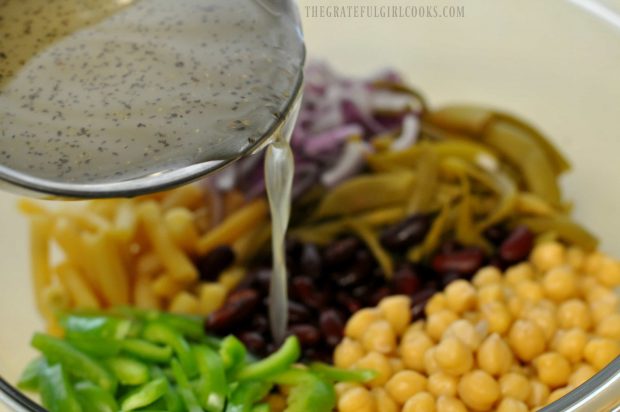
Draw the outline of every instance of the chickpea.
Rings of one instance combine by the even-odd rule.
[[[472,284],[478,288],[480,288],[483,286],[496,283],[501,283],[503,277],[501,271],[497,268],[493,266],[488,266],[480,269],[478,271],[472,279]]]
[[[491,375],[495,376],[499,376],[507,372],[513,364],[513,354],[507,343],[496,333],[494,333],[485,339],[477,351],[477,362],[480,368]]]
[[[447,309],[443,309],[434,313],[427,317],[426,331],[430,337],[436,341],[440,340],[444,332],[448,326],[458,319],[457,315],[452,311]]]
[[[375,400],[377,407],[377,412],[399,412],[400,408],[398,404],[392,399],[384,388],[373,388],[371,392]]]
[[[426,392],[419,392],[413,396],[405,402],[403,407],[402,412],[436,412],[435,403],[435,399],[430,393]]]
[[[450,396],[442,395],[437,399],[436,406],[436,412],[467,412],[467,408],[463,402],[457,398]]]
[[[525,402],[530,396],[531,388],[529,379],[525,376],[518,373],[511,372],[502,376],[499,381],[500,389],[502,396],[507,398],[511,398],[516,400]]]
[[[598,270],[596,272],[596,278],[604,285],[611,288],[617,287],[620,283],[620,263],[614,260],[607,256],[604,256],[601,260],[599,264]]]
[[[491,302],[481,306],[482,318],[488,322],[488,331],[491,333],[497,333],[502,335],[508,331],[512,323],[512,316],[507,307],[502,302]]]
[[[393,373],[397,373],[398,372],[405,369],[404,363],[403,363],[402,359],[394,357],[391,357],[388,359],[392,368]]]
[[[522,317],[523,313],[530,309],[533,305],[532,301],[525,300],[515,295],[513,296],[509,296],[507,300],[507,307],[511,315],[515,318]]]
[[[596,330],[596,334],[602,337],[610,338],[611,339],[620,340],[620,313],[613,313],[603,317],[597,326]]]
[[[442,372],[437,372],[430,375],[428,379],[428,391],[432,394],[438,397],[442,395],[449,396],[456,396],[458,380],[455,376]]]
[[[536,302],[544,298],[544,291],[542,285],[538,282],[531,280],[526,280],[516,284],[515,287],[516,296],[522,300]]]
[[[500,403],[497,408],[496,412],[529,412],[529,409],[523,401],[511,398],[504,398]]]
[[[561,330],[557,332],[552,341],[551,348],[565,357],[571,362],[575,363],[581,360],[584,349],[588,341],[588,335],[583,329],[577,328],[573,328],[568,330]]]
[[[377,352],[370,352],[356,362],[354,366],[358,369],[368,369],[376,371],[377,374],[368,384],[373,387],[382,386],[389,380],[393,373],[391,365],[386,356]]]
[[[482,336],[474,326],[472,323],[464,319],[459,319],[450,325],[443,334],[443,338],[452,337],[457,338],[471,350],[476,350],[482,341]]]
[[[354,313],[346,324],[344,332],[345,336],[358,340],[361,340],[368,327],[374,322],[380,319],[380,312],[374,308],[364,308]]]
[[[287,402],[285,397],[281,395],[275,394],[270,394],[265,398],[265,402],[270,406],[270,411],[275,412],[284,412],[287,407]]]
[[[389,322],[385,320],[378,320],[371,323],[363,334],[362,343],[364,347],[367,351],[374,351],[386,354],[394,352],[396,348],[396,343],[397,339],[396,334]]]
[[[489,410],[500,397],[500,388],[498,383],[487,373],[481,370],[474,370],[464,375],[461,379],[458,385],[458,393],[461,400],[470,408],[476,411],[482,411]]]
[[[553,391],[549,396],[546,403],[547,405],[552,403],[561,398],[570,392],[573,388],[569,386],[559,388]]]
[[[350,389],[343,394],[338,401],[338,410],[341,412],[376,412],[376,404],[375,400],[369,391],[365,388],[360,386]]]
[[[588,305],[583,301],[579,299],[571,299],[564,302],[559,306],[557,315],[560,327],[566,329],[572,328],[574,327],[583,329],[584,331],[588,331],[592,325],[592,321]]]
[[[493,302],[500,302],[504,301],[505,297],[504,292],[504,286],[500,283],[493,283],[481,287],[478,292],[478,305],[481,306],[488,303]]]
[[[532,408],[540,406],[545,405],[549,396],[550,392],[548,386],[536,379],[533,379],[530,383],[530,395],[527,401],[528,406],[532,407]]]
[[[530,256],[530,260],[535,267],[541,272],[545,272],[555,267],[562,265],[565,261],[565,249],[563,245],[557,242],[553,241],[551,242],[547,242],[539,245],[534,248]]]
[[[408,296],[400,295],[390,296],[382,299],[378,306],[379,311],[380,311],[385,319],[389,322],[396,334],[400,336],[404,333],[411,321],[411,316],[410,305],[411,301]]]
[[[592,275],[596,275],[601,266],[601,264],[606,255],[599,251],[595,251],[586,256],[584,264],[584,270],[587,274]]]
[[[408,338],[402,341],[399,350],[401,358],[405,366],[410,369],[420,372],[425,371],[425,364],[424,362],[425,354],[429,349],[433,347],[433,342],[429,336],[423,331],[416,331],[416,333],[410,332],[407,333]]]
[[[535,305],[524,312],[524,318],[533,322],[538,325],[543,334],[546,341],[551,340],[558,328],[557,315],[556,317],[555,311],[551,310],[540,304]]]
[[[568,360],[560,354],[556,352],[547,352],[534,359],[533,363],[537,371],[537,375],[539,380],[547,385],[551,388],[561,387],[567,383],[571,372],[571,366]]]
[[[574,368],[573,372],[569,378],[569,386],[575,387],[579,386],[586,381],[596,374],[596,370],[590,365],[586,363],[580,363]]]
[[[385,386],[386,391],[388,392],[391,398],[395,400],[399,404],[403,404],[414,395],[426,390],[427,382],[427,378],[423,375],[417,372],[413,371],[404,370],[393,375],[387,382]]]
[[[435,354],[436,352],[436,347],[432,347],[424,353],[424,368],[427,375],[430,375],[441,370],[438,363],[437,363]]]
[[[585,266],[586,256],[585,252],[581,249],[573,246],[568,248],[566,252],[566,261],[574,270],[579,272],[583,271]]]
[[[602,369],[620,354],[620,342],[607,338],[602,338],[596,337],[589,341],[584,348],[584,357],[597,371]]]
[[[516,321],[513,325],[509,333],[509,343],[515,354],[521,361],[531,361],[545,350],[545,337],[543,332],[537,324],[530,320],[521,319]]]
[[[334,363],[337,367],[344,368],[348,368],[364,356],[365,352],[361,343],[352,339],[345,337],[336,347],[334,351]]]
[[[607,290],[608,294],[597,299],[589,302],[592,318],[595,323],[599,323],[602,319],[609,315],[617,312],[619,305],[618,297],[612,291],[608,291]]]
[[[534,271],[530,263],[526,262],[521,263],[511,267],[506,270],[504,277],[505,282],[511,286],[515,286],[520,283],[526,281],[532,280],[534,277]]]
[[[341,396],[346,392],[351,389],[353,388],[363,386],[358,383],[350,382],[339,382],[334,385],[334,386],[336,394],[340,397]]]
[[[435,293],[429,300],[425,306],[425,313],[427,317],[428,317],[435,313],[448,308],[447,299],[444,293]]]
[[[460,279],[452,282],[445,288],[444,293],[447,300],[448,308],[457,313],[461,313],[474,308],[476,304],[476,290],[468,281]]]
[[[452,337],[446,337],[435,347],[435,360],[442,371],[457,376],[461,375],[472,368],[474,361],[471,349],[460,340]]]
[[[560,266],[550,270],[543,276],[542,284],[545,295],[551,299],[558,302],[578,296],[578,280],[573,270],[567,266]]]

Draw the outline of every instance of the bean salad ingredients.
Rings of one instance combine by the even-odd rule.
[[[433,296],[426,306],[426,319],[415,320],[405,309],[411,298],[407,296],[392,296],[382,299],[376,307],[363,309],[355,313],[346,323],[344,339],[334,349],[334,364],[343,368],[367,368],[376,370],[378,376],[364,384],[348,384],[338,392],[338,410],[342,412],[354,411],[357,404],[364,404],[364,410],[379,410],[388,404],[391,411],[432,410],[516,411],[537,409],[556,400],[594,375],[620,354],[620,342],[611,325],[618,317],[619,299],[612,289],[620,285],[620,263],[599,252],[588,252],[550,240],[535,247],[528,261],[509,267],[503,273],[495,267],[481,268],[470,281],[462,279],[454,281]]]

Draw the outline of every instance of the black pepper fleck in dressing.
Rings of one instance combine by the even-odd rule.
[[[101,183],[142,177],[201,162],[228,159],[246,151],[269,130],[274,118],[283,117],[296,82],[303,55],[299,31],[288,11],[279,14],[270,12],[272,1],[259,0],[4,0],[0,4],[0,165],[46,180],[81,183]]]

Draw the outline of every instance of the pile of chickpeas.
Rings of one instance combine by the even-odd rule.
[[[385,298],[374,308],[361,309],[349,319],[345,329],[345,337],[335,349],[334,362],[337,367],[373,369],[378,373],[373,380],[365,384],[341,383],[337,385],[339,412],[432,412],[483,411],[516,412],[536,410],[558,399],[591,377],[620,354],[620,324],[619,299],[612,289],[620,284],[620,263],[599,252],[589,253],[554,242],[537,245],[527,262],[511,267],[503,273],[493,267],[486,267],[477,272],[472,281],[456,280],[431,298],[425,307],[426,319],[411,323],[410,302],[407,296],[392,296]]]

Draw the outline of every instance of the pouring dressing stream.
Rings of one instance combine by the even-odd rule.
[[[284,237],[288,223],[294,160],[288,143],[296,115],[302,81],[305,52],[297,10],[292,0],[169,0],[5,0],[0,3],[0,183],[13,190],[49,197],[99,197],[130,196],[165,189],[197,178],[269,145],[265,163],[266,180],[273,227],[273,268],[270,303],[272,332],[277,341],[284,337],[287,324],[286,269],[284,259]]]

